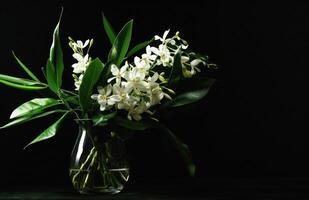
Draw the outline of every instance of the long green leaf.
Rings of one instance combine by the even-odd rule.
[[[47,116],[48,115],[61,112],[67,112],[66,110],[62,110],[59,109],[50,111],[37,115],[26,115],[19,118],[15,119],[7,124],[1,127],[0,128],[1,129],[10,127],[18,125],[32,120]]]
[[[34,80],[38,82],[40,82],[38,78],[27,68],[15,54],[13,50],[12,53],[15,59],[18,63],[29,76]]]
[[[0,74],[0,80],[1,80],[17,84],[22,85],[31,86],[35,85],[39,85],[44,86],[45,84],[35,81],[27,79],[15,77],[2,74]]]
[[[130,20],[128,23],[127,22],[117,36],[109,53],[108,60],[108,61],[112,61],[119,67],[127,53],[130,43],[132,34],[133,20]]]
[[[36,114],[43,111],[43,110],[52,106],[58,105],[61,104],[60,102],[55,99],[49,98],[36,98],[34,99],[33,99],[24,103],[15,109],[12,113],[10,117],[10,119],[23,116],[26,115],[31,115]]]
[[[89,64],[83,78],[82,82],[80,86],[79,92],[80,104],[83,111],[85,113],[87,112],[90,106],[92,101],[90,97],[93,91],[93,88],[94,86],[97,82],[104,67],[103,63],[101,62],[99,58],[96,58]]]
[[[192,159],[192,157],[189,149],[187,145],[181,142],[181,141],[177,136],[173,134],[173,132],[161,123],[159,122],[154,122],[156,123],[156,127],[165,132],[169,139],[177,150],[179,151],[180,155],[187,166],[187,169],[190,175],[193,176],[195,175],[195,171],[196,167]]]
[[[215,80],[210,78],[201,83],[202,88],[197,89],[186,92],[179,95],[175,97],[172,101],[167,104],[172,107],[177,107],[192,103],[193,103],[201,99],[207,95],[211,86],[212,86]]]
[[[54,65],[51,61],[51,60],[48,59],[46,68],[46,72],[47,82],[50,89],[57,94],[58,94],[59,86],[58,88],[56,74]]]
[[[54,123],[51,125],[38,136],[32,141],[24,147],[24,149],[28,147],[28,146],[33,144],[50,138],[54,136],[55,136],[56,133],[59,127],[64,119],[68,113],[67,111],[65,114]]]
[[[36,86],[26,85],[22,85],[18,84],[3,80],[0,80],[0,83],[2,83],[8,86],[13,87],[18,89],[27,90],[41,90],[46,88],[46,86]]]
[[[116,37],[116,35],[111,25],[104,14],[105,13],[102,13],[103,21],[103,25],[106,33],[110,41],[111,45],[113,45]]]
[[[154,41],[154,38],[152,38],[152,39],[139,44],[132,48],[128,53],[126,57],[128,58],[133,55],[139,51],[143,49]]]
[[[35,81],[32,80],[15,77],[10,76],[2,74],[0,74],[0,83],[2,83],[8,86],[13,87],[18,89],[27,90],[38,90],[45,89],[46,87],[46,85],[42,83]]]
[[[62,79],[64,67],[63,58],[63,53],[62,51],[60,38],[59,31],[59,27],[63,10],[64,9],[62,9],[59,20],[54,30],[52,44],[50,50],[50,55],[49,59],[53,64],[55,68],[55,72],[57,87],[60,88],[62,84]]]
[[[2,74],[0,74],[0,83],[2,83],[8,86],[23,90],[41,90],[46,88],[47,86],[44,84],[34,81],[26,79],[20,78],[15,77]]]

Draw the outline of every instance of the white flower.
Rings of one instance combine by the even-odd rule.
[[[151,105],[153,105],[160,104],[160,103],[163,98],[165,93],[162,91],[161,87],[157,86],[159,87],[152,88],[151,91]]]
[[[109,83],[113,80],[116,79],[116,83],[119,84],[120,84],[122,76],[123,77],[125,77],[126,72],[127,73],[128,64],[126,61],[125,65],[120,68],[120,71],[119,68],[114,64],[111,65],[111,70],[112,74],[114,77],[109,78],[107,82]]]
[[[162,43],[163,44],[167,45],[165,44],[170,43],[172,45],[176,45],[176,43],[174,39],[172,38],[167,38],[167,36],[170,30],[169,29],[165,31],[162,37],[161,37],[157,35],[154,36],[155,40],[160,40]]]
[[[75,53],[79,53],[83,55],[83,49],[87,47],[89,44],[89,49],[92,44],[93,42],[93,39],[89,40],[89,39],[85,41],[85,42],[84,44],[81,40],[77,40],[77,42],[76,42],[71,38],[69,36],[69,41],[70,39],[69,45]]]
[[[143,101],[141,101],[139,105],[135,107],[131,107],[129,111],[128,110],[128,114],[127,116],[129,120],[132,120],[132,116],[134,120],[139,121],[142,119],[141,114],[145,112],[148,109],[145,102]]]
[[[200,59],[195,59],[191,61],[190,64],[191,66],[195,67],[201,63],[205,64],[205,62]]]
[[[170,30],[171,29],[169,29],[165,31],[162,37],[161,37],[157,35],[154,36],[155,40],[159,40],[163,43],[167,42],[166,41],[166,38]]]
[[[191,74],[195,74],[197,72],[195,71],[200,72],[201,71],[197,66],[201,63],[205,64],[205,62],[200,59],[195,59],[190,62],[191,70]]]
[[[160,60],[163,65],[164,66],[168,66],[172,65],[173,58],[170,54],[170,52],[166,46],[166,45],[161,44],[160,46],[159,44],[159,48],[151,47],[152,52],[159,56],[160,58]]]
[[[103,111],[108,109],[113,105],[115,104],[115,99],[111,99],[110,96],[112,92],[112,87],[110,84],[105,87],[98,87],[98,90],[99,94],[93,94],[91,97],[92,99],[97,100],[97,101],[100,105],[100,110]]]
[[[149,76],[147,80],[148,82],[148,84],[150,88],[159,86],[159,85],[156,81],[158,80],[159,76],[160,75],[156,72],[157,73],[154,73],[152,77]]]
[[[143,74],[148,75],[150,67],[151,67],[149,63],[150,62],[146,63],[148,62],[143,59],[140,59],[140,58],[136,56],[135,58],[134,56],[134,63],[136,67],[136,71],[137,70],[141,73],[145,73]]]
[[[89,39],[85,41],[85,42],[84,44],[81,40],[77,40],[77,42],[76,43],[72,43],[74,49],[84,49],[89,43]]]
[[[157,56],[152,54],[152,51],[150,46],[148,45],[146,48],[146,53],[142,54],[141,58],[140,58],[136,56],[134,59],[134,63],[137,68],[141,70],[146,72],[150,69],[151,66],[149,65],[153,64],[153,63]],[[145,73],[147,74],[149,73]]]
[[[85,72],[87,67],[88,66],[90,62],[90,58],[89,57],[87,53],[87,55],[83,57],[82,55],[78,53],[74,53],[73,56],[78,62],[72,65],[72,66],[74,69],[73,68],[73,72],[78,74],[81,73]]]
[[[144,80],[145,78],[145,74],[141,72],[136,68],[134,68],[128,72],[124,78],[125,78],[127,82],[122,82],[122,83],[126,88],[128,92],[131,92],[133,88],[138,94],[140,90],[146,92],[148,87],[148,85],[146,81]]]
[[[148,77],[148,81],[149,87],[150,88],[148,92],[149,93],[150,101],[151,105],[155,105],[160,103],[160,102],[164,96],[164,92],[162,90],[160,86],[156,81],[158,80],[159,76],[160,75],[156,72],[152,77]]]
[[[116,107],[119,109],[129,109],[130,105],[130,97],[128,92],[126,88],[124,87],[119,86],[121,85],[114,84],[113,87],[113,96],[112,94],[111,99],[115,99],[112,101],[116,102]]]
[[[143,60],[148,64],[152,64],[154,60],[155,60],[157,56],[152,54],[151,47],[148,45],[146,48],[146,53],[144,54],[142,54],[142,60]]]
[[[82,82],[83,76],[85,75],[81,74],[78,78],[76,76],[75,81],[75,83],[74,84],[76,88],[74,89],[78,91]]]
[[[195,59],[190,62],[191,63],[187,63],[189,60],[189,58],[185,56],[182,56],[181,59],[183,75],[187,78],[189,78],[196,74],[196,72],[200,72],[201,71],[197,66],[201,63],[203,63],[205,66],[205,62],[200,59]],[[187,69],[187,66],[191,67],[190,68],[190,70]]]

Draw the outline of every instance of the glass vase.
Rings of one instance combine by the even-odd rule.
[[[129,168],[126,153],[125,144],[121,139],[117,137],[116,133],[111,131],[107,131],[102,128],[88,128],[80,124],[78,136],[71,155],[70,174],[73,186],[79,193],[86,194],[103,193],[112,194],[119,193],[124,187],[129,178]]]

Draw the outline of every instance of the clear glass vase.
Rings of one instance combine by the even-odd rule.
[[[102,128],[87,128],[81,124],[79,127],[79,133],[71,155],[70,175],[74,188],[80,193],[84,194],[103,193],[114,194],[120,192],[124,187],[129,178],[129,168],[126,153],[125,144],[114,132],[106,131]]]

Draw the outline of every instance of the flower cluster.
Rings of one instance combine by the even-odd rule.
[[[91,57],[89,57],[89,50],[93,43],[93,39],[89,40],[89,39],[84,42],[84,43],[78,39],[76,43],[70,36],[69,38],[69,45],[72,49],[74,53],[73,54],[73,59],[74,57],[77,61],[78,62],[72,65],[73,69],[73,75],[75,87],[76,87],[75,90],[79,90],[80,84],[81,86],[82,79],[87,68],[87,67],[91,61]],[[84,55],[84,47],[85,49],[88,45],[88,49],[86,55]]]
[[[154,39],[161,43],[156,47],[147,45],[145,53],[140,56],[142,57],[135,56],[133,64],[126,61],[123,66],[117,66],[114,64],[111,65],[111,69],[112,77],[107,80],[107,84],[105,87],[99,86],[98,88],[98,94],[94,94],[90,97],[97,101],[100,106],[100,111],[106,111],[111,109],[126,110],[127,112],[127,118],[131,120],[133,119],[138,121],[142,119],[141,115],[145,112],[151,114],[151,107],[160,103],[164,97],[171,99],[170,94],[174,94],[174,91],[164,86],[167,80],[164,76],[166,74],[162,71],[161,73],[154,69],[158,66],[162,66],[164,68],[172,68],[174,61],[174,57],[178,51],[187,49],[188,45],[186,41],[180,38],[178,31],[172,38],[167,38],[169,30],[164,32],[162,37],[156,35]],[[79,90],[83,75],[91,59],[88,54],[88,52],[93,40],[86,40],[85,43],[78,40],[77,42],[70,38],[70,45],[74,52],[73,56],[78,62],[72,65],[73,68],[76,90]],[[206,64],[202,59],[192,59],[192,54],[182,54],[181,59],[182,70],[184,77],[189,78],[197,72],[201,72],[198,66],[201,63]],[[84,55],[83,50],[89,44],[88,50],[86,55]],[[78,78],[76,74],[80,74]]]

